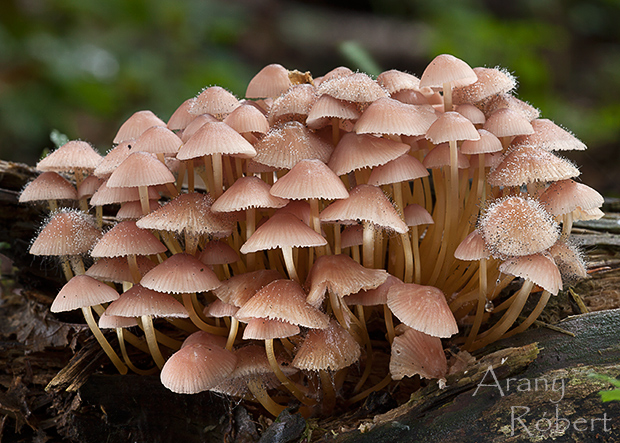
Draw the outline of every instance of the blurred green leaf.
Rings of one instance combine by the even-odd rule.
[[[56,129],[53,129],[50,134],[50,139],[54,144],[56,148],[58,148],[62,146],[68,142],[69,140],[68,136],[62,133]]]

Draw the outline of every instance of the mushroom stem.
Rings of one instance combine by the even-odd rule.
[[[514,300],[500,321],[492,327],[477,341],[473,343],[470,349],[472,351],[479,349],[499,339],[513,324],[522,310],[535,283],[529,280],[525,280],[520,290],[518,291]]]
[[[480,259],[479,272],[478,274],[479,278],[479,289],[478,298],[475,317],[473,326],[467,339],[464,347],[468,349],[475,340],[482,322],[484,311],[484,307],[486,303],[487,289],[487,260],[483,258],[484,259]]]
[[[272,399],[267,392],[264,387],[261,381],[255,377],[251,377],[246,382],[248,388],[254,396],[265,409],[271,414],[276,418],[286,407],[279,404]]]
[[[120,328],[116,328],[115,327],[124,362],[132,371],[140,375],[150,375],[157,371],[157,368],[155,367],[145,370],[139,368],[134,365],[131,361],[126,349],[124,333],[124,329],[119,327]]]
[[[69,260],[67,256],[62,256],[62,266],[63,272],[67,281],[71,280],[73,278],[73,274]]]
[[[223,183],[222,154],[216,153],[212,155],[213,174],[214,188],[213,192],[213,196],[216,200],[223,192]]]
[[[391,375],[387,374],[385,378],[380,382],[374,386],[360,393],[349,399],[347,403],[351,404],[355,403],[364,399],[373,392],[380,390],[387,386],[392,380]]]
[[[421,266],[420,261],[419,238],[418,226],[412,226],[410,229],[410,233],[412,250],[414,263],[414,283],[420,284],[421,280]]]
[[[544,290],[541,295],[539,301],[534,309],[529,315],[520,325],[509,331],[501,338],[507,338],[518,333],[525,331],[530,325],[534,323],[544,309],[551,295],[548,291]]]
[[[370,269],[374,268],[374,228],[372,224],[368,222],[363,222],[363,266]]]
[[[278,379],[301,403],[308,405],[312,405],[316,403],[314,400],[310,399],[283,373],[276,359],[273,346],[273,339],[266,339],[265,342],[266,352],[271,368]]]
[[[238,319],[234,317],[231,317],[231,323],[227,341],[225,348],[228,350],[232,350],[237,335],[239,323]]]
[[[204,331],[215,335],[224,336],[228,335],[228,331],[224,328],[213,326],[203,321],[200,317],[193,302],[194,297],[195,299],[195,294],[191,293],[183,293],[182,296],[183,303],[189,314],[191,321],[200,329]]]
[[[106,354],[110,359],[121,375],[126,374],[128,370],[126,365],[122,362],[120,358],[113,349],[99,328],[94,318],[90,307],[82,307],[82,313],[91,331]]]
[[[137,264],[136,254],[129,254],[128,256],[127,254],[127,259],[131,274],[135,284],[139,283],[142,277]]]
[[[319,372],[323,394],[322,403],[322,410],[323,414],[327,415],[331,414],[334,408],[336,403],[334,383],[330,375],[326,370],[320,369]]]
[[[165,363],[165,360],[159,348],[158,341],[155,334],[155,330],[153,324],[152,319],[150,315],[142,315],[141,318],[147,343],[152,357],[158,367],[161,369]]]
[[[145,215],[149,214],[150,210],[149,200],[148,195],[148,186],[139,186],[138,188],[140,199],[141,207],[143,215]]]
[[[291,280],[293,280],[299,283],[300,282],[295,266],[293,256],[293,251],[292,247],[284,247],[284,245],[281,249],[283,254],[285,265],[287,269],[288,274]]]

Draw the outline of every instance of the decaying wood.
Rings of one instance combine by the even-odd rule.
[[[388,390],[371,396],[364,405],[336,417],[306,422],[292,410],[274,422],[262,417],[258,406],[208,394],[186,396],[173,394],[161,386],[157,376],[115,375],[114,370],[77,316],[50,314],[48,308],[63,280],[59,267],[50,261],[41,261],[27,254],[28,245],[45,215],[42,206],[17,204],[18,192],[36,174],[31,167],[0,161],[0,243],[9,247],[1,252],[12,260],[12,267],[3,259],[2,291],[0,295],[0,441],[81,442],[120,441],[250,442],[259,440],[273,442],[296,441],[352,442],[425,441],[465,442],[494,441],[538,441],[553,438],[563,441],[616,441],[620,432],[620,402],[601,403],[597,392],[610,386],[587,375],[592,371],[617,377],[620,373],[620,330],[617,326],[620,316],[620,286],[620,245],[617,216],[611,215],[602,222],[577,224],[575,238],[587,247],[592,276],[572,288],[589,311],[599,311],[568,317],[582,312],[567,290],[552,298],[541,320],[573,333],[575,337],[544,328],[533,329],[482,350],[473,362],[461,354],[456,356],[467,364],[447,378],[446,387],[427,382],[398,408],[393,399],[409,398],[409,382],[393,383]],[[518,380],[538,380],[565,382],[565,391],[560,401],[558,390],[516,389]],[[542,432],[535,427],[539,419],[556,417],[556,413],[574,426],[565,430]],[[514,379],[513,388],[500,393],[490,377],[489,366],[503,388],[508,379]],[[524,412],[527,406],[531,411],[514,425],[511,414]],[[581,419],[596,427],[592,432],[573,429],[585,426]],[[604,424],[604,416],[615,418]]]

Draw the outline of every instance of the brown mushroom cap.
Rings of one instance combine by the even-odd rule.
[[[302,159],[318,159],[326,163],[333,150],[332,146],[324,141],[309,130],[303,124],[296,121],[292,121],[271,129],[255,146],[257,154],[254,160],[259,163],[281,169],[290,169]]]
[[[576,177],[580,174],[579,170],[569,161],[537,147],[529,145],[520,145],[507,151],[500,163],[487,175],[487,182],[493,186],[518,186],[539,181],[543,182],[563,180]]]
[[[127,291],[122,293],[120,297],[109,305],[106,311],[110,315],[115,315],[125,317],[132,317],[151,316],[156,318],[161,317],[186,318],[189,315],[185,307],[172,296],[168,294],[154,291],[137,284]]]
[[[437,117],[432,107],[427,105],[419,106],[406,104],[391,98],[384,97],[372,102],[357,121],[354,128],[355,132],[359,134],[367,133],[382,134],[411,135],[420,135],[425,134]]]
[[[166,126],[166,123],[159,119],[151,110],[141,110],[143,111],[138,111],[133,114],[121,125],[113,141],[116,144],[129,140],[136,139],[146,130],[153,126]]]
[[[180,234],[187,232],[191,234],[202,235],[207,234],[222,237],[229,235],[232,231],[234,223],[227,214],[216,213],[211,210],[212,198],[208,195],[195,192],[187,194],[181,194],[165,205],[143,217],[136,222],[137,226],[144,229],[152,229],[173,232]]]
[[[44,171],[65,172],[78,170],[93,171],[102,160],[101,156],[88,142],[77,140],[73,140],[68,142],[47,156],[36,165],[36,170]]]
[[[119,295],[116,291],[106,284],[86,275],[77,275],[72,278],[66,283],[57,295],[50,308],[51,312],[63,312],[110,302],[118,299]]]
[[[271,187],[270,192],[273,195],[282,198],[294,200],[303,199],[327,199],[327,200],[348,198],[349,194],[339,177],[321,161],[316,159],[304,159],[299,162],[286,174],[282,177]]]
[[[288,90],[292,85],[292,84],[289,78],[288,70],[281,65],[277,64],[270,64],[261,69],[250,81],[246,90],[245,96],[248,98],[256,98],[277,97]]]
[[[458,260],[471,261],[490,258],[490,252],[487,247],[482,236],[478,230],[474,230],[461,242],[455,251],[454,255]]]
[[[299,369],[311,371],[325,370],[336,371],[349,366],[358,361],[361,353],[360,346],[348,332],[340,326],[338,322],[332,319],[326,329],[314,329],[308,332],[306,338],[300,347],[291,365]]]
[[[132,149],[135,151],[149,152],[153,154],[159,154],[175,155],[178,151],[182,143],[181,138],[165,126],[153,126],[138,137],[132,145]]]
[[[558,226],[550,214],[545,211],[541,204],[534,200],[527,198],[512,196],[493,202],[485,211],[478,222],[478,228],[488,248],[494,256],[518,256],[535,254],[551,247],[557,240],[559,236]]]
[[[233,352],[215,345],[194,344],[184,347],[176,352],[167,360],[162,369],[160,376],[161,381],[164,386],[175,393],[189,394],[198,393],[213,388],[227,379],[236,367],[237,358]]]
[[[492,133],[498,137],[508,137],[526,134],[533,134],[534,130],[528,119],[524,115],[519,112],[509,108],[499,108],[486,118],[483,128]]]
[[[221,116],[222,118],[235,110],[239,105],[238,99],[231,93],[225,89],[219,86],[212,86],[203,89],[197,97],[191,102],[191,106],[189,112],[195,116],[207,113],[216,116]]]
[[[341,139],[329,159],[328,166],[339,176],[346,174],[355,170],[384,164],[407,153],[411,149],[409,145],[384,138],[377,137],[367,134],[346,133]]]
[[[463,61],[449,54],[441,54],[436,57],[425,69],[420,79],[419,87],[430,87],[441,88],[446,83],[450,83],[454,86],[461,86],[471,84],[477,81],[478,77],[469,65]]]
[[[300,285],[292,280],[275,280],[262,288],[247,302],[240,308],[236,315],[239,320],[246,321],[252,318],[265,318],[286,321],[292,324],[314,329],[315,328],[322,329],[328,326],[329,317],[306,302],[306,295]]]
[[[281,198],[270,193],[271,186],[263,181],[259,178],[252,176],[238,178],[213,204],[211,209],[215,212],[231,212],[249,209],[250,208],[281,208],[287,204],[288,200]]]
[[[455,104],[466,103],[474,103],[482,101],[486,98],[497,94],[501,94],[509,92],[515,88],[517,83],[514,76],[504,69],[478,67],[472,69],[478,78],[474,83],[464,86],[455,87],[453,91],[453,100]]]
[[[402,90],[418,90],[420,81],[418,78],[411,74],[393,69],[391,70],[385,71],[377,76],[377,83],[384,88],[391,94],[395,93]]]
[[[407,181],[411,181],[419,178],[428,176],[429,174],[425,166],[419,160],[412,156],[406,154],[383,165],[378,166],[373,169],[368,180],[369,185],[379,186]]]
[[[20,194],[19,199],[20,203],[35,201],[54,200],[77,200],[77,189],[67,180],[55,172],[50,171],[43,173],[30,182],[23,190]]]
[[[258,251],[286,247],[313,247],[327,245],[327,240],[310,228],[306,224],[290,213],[279,213],[271,217],[254,232],[240,248],[241,253],[246,254]]]
[[[595,190],[582,183],[578,183],[570,179],[554,182],[539,196],[539,201],[544,205],[546,210],[551,214],[555,216],[562,214],[567,214],[578,208],[586,210],[602,207],[605,198]]]
[[[69,255],[81,255],[87,253],[93,245],[101,236],[101,232],[96,227],[91,217],[79,211],[65,209],[53,213],[49,219],[43,226],[30,248],[29,252],[34,255],[58,256]]]
[[[447,304],[445,296],[441,290],[433,286],[425,286],[414,284],[392,285],[388,292],[388,298],[387,305],[397,318],[408,326],[432,336],[446,338],[458,333],[458,327],[455,319]]]
[[[91,254],[94,257],[114,257],[132,255],[149,255],[163,253],[168,250],[153,234],[146,230],[138,228],[135,221],[124,221],[119,223],[111,229],[105,233],[92,249]]]
[[[472,122],[457,112],[451,111],[444,113],[436,120],[432,124],[426,133],[426,138],[435,144],[458,140],[478,140],[480,136]]]
[[[196,116],[189,112],[191,108],[194,98],[191,98],[184,101],[173,113],[169,119],[166,125],[168,129],[173,130],[184,130],[187,126]]]
[[[531,255],[515,257],[511,257],[504,261],[499,267],[500,272],[530,280],[550,293],[556,295],[562,288],[562,278],[559,270],[552,258],[547,254],[535,254]]]
[[[517,136],[511,143],[513,146],[522,145],[534,145],[548,151],[565,150],[586,150],[586,145],[578,139],[570,132],[547,119],[535,119],[530,122],[534,130],[533,134]]]
[[[384,269],[369,269],[364,267],[349,257],[344,255],[325,255],[318,258],[312,267],[308,275],[306,282],[306,287],[310,289],[306,301],[313,306],[319,306],[322,302],[326,291],[329,290],[342,297],[355,293],[361,290],[367,290],[376,288],[380,285],[385,282],[389,274]]]
[[[192,293],[205,292],[216,288],[221,284],[214,272],[198,259],[190,254],[182,253],[177,253],[168,258],[144,275],[140,283],[145,287],[159,292],[163,292],[175,294],[184,293]]]
[[[337,99],[342,100],[359,103],[370,103],[382,97],[388,97],[387,91],[381,87],[378,83],[370,78],[367,74],[361,73],[356,73],[342,77],[337,77],[326,81],[322,81],[318,88],[319,94],[327,94]]]
[[[244,158],[250,158],[255,156],[256,152],[253,146],[242,136],[232,128],[225,123],[221,122],[206,122],[180,147],[177,157],[180,160],[187,160],[215,154],[229,155]]]
[[[149,152],[134,152],[127,157],[116,169],[109,178],[106,184],[109,188],[122,187],[122,188],[129,187],[152,186],[168,183],[173,183],[175,178],[168,168]]]
[[[404,333],[394,338],[391,355],[390,364],[390,374],[394,380],[399,380],[405,377],[411,377],[417,374],[422,378],[433,379],[443,379],[447,372],[447,362],[440,339],[423,333],[409,327]]]

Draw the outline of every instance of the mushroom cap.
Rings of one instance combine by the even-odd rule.
[[[560,272],[558,268],[550,255],[544,253],[525,256],[511,257],[500,264],[499,269],[500,272],[529,280],[546,290],[551,294],[556,295],[562,287],[562,280]]]
[[[447,372],[447,362],[440,339],[423,333],[412,328],[408,328],[404,333],[394,338],[391,354],[390,365],[390,374],[394,380],[399,380],[405,377],[411,377],[417,374],[422,378],[433,379],[444,379]]]
[[[77,200],[77,190],[70,182],[56,172],[49,171],[43,173],[27,184],[20,194],[19,201],[21,203],[33,201],[52,200]]]
[[[42,171],[66,172],[78,170],[93,171],[102,160],[101,156],[88,142],[77,140],[73,140],[66,143],[37,163],[36,169]]]
[[[72,278],[60,290],[50,308],[50,312],[63,312],[110,302],[118,299],[119,295],[116,291],[106,284],[86,275],[77,275]]]
[[[560,181],[554,182],[540,195],[539,200],[544,206],[549,213],[555,216],[569,213],[578,208],[585,210],[597,208],[601,207],[604,202],[604,197],[595,190],[584,184],[569,179]]]
[[[205,244],[202,251],[199,256],[199,260],[205,264],[210,265],[227,264],[237,262],[240,257],[236,250],[223,241],[217,240],[211,240]]]
[[[91,197],[99,188],[103,184],[104,180],[94,175],[90,175],[83,180],[78,187],[77,192],[77,198],[79,199],[87,197]]]
[[[242,158],[250,158],[256,156],[256,150],[245,138],[224,122],[206,122],[181,146],[177,154],[178,160],[187,160],[215,154],[229,155]]]
[[[90,203],[93,206],[102,206],[115,203],[121,203],[140,200],[139,190],[137,187],[117,188],[108,187],[107,180],[101,184],[91,198]],[[158,200],[160,197],[155,187],[152,186],[148,188],[148,196],[149,200]]]
[[[301,160],[306,159],[318,159],[326,163],[333,151],[333,147],[313,133],[301,123],[296,121],[292,121],[272,128],[255,146],[257,154],[254,160],[259,163],[281,169],[290,169]]]
[[[163,292],[175,294],[184,293],[193,293],[204,292],[217,288],[221,283],[213,271],[201,261],[192,255],[184,253],[177,253],[168,258],[144,275],[140,283],[145,287],[159,292]]]
[[[34,255],[56,256],[77,255],[81,255],[87,253],[101,236],[101,232],[96,227],[91,217],[79,211],[65,209],[53,213],[42,227],[40,231],[30,247],[29,252]]]
[[[354,294],[351,294],[344,297],[344,301],[349,305],[375,306],[387,304],[387,295],[391,286],[404,283],[400,279],[388,273],[388,276],[384,283],[373,289],[362,290]]]
[[[222,285],[212,291],[218,298],[224,302],[240,307],[244,304],[259,290],[276,279],[282,279],[282,275],[278,271],[272,270],[257,270],[259,271],[248,272],[236,275],[222,282]]]
[[[480,136],[479,140],[466,140],[460,145],[460,153],[471,155],[485,153],[490,153],[501,152],[503,148],[500,140],[492,133],[484,129],[477,129]]]
[[[91,252],[91,256],[96,257],[114,257],[132,255],[149,255],[163,253],[168,250],[152,233],[147,230],[138,228],[135,221],[123,221],[114,226],[113,228],[106,232],[94,246]]]
[[[391,286],[388,292],[387,305],[397,318],[406,325],[419,331],[432,336],[446,338],[458,333],[458,327],[455,319],[447,304],[445,296],[441,290],[433,286],[424,286],[411,283]]]
[[[478,229],[484,239],[486,244],[493,256],[498,257],[530,255],[535,254],[551,247],[557,240],[559,236],[558,226],[550,214],[546,212],[540,203],[535,200],[516,196],[512,196],[495,201],[485,210],[478,223]]]
[[[266,340],[290,337],[299,334],[300,330],[299,326],[292,324],[288,322],[275,319],[259,318],[253,318],[248,320],[247,324],[244,330],[243,339],[248,340]]]
[[[243,103],[238,107],[224,119],[224,122],[240,134],[247,133],[257,133],[264,134],[268,132],[269,128],[269,123],[263,113],[254,105],[247,103]]]
[[[304,341],[298,350],[292,363],[292,366],[302,370],[314,371],[325,370],[336,371],[349,366],[358,361],[361,353],[360,346],[348,332],[340,326],[338,322],[332,319],[326,329],[314,329],[308,332]]]
[[[140,111],[137,111],[124,122],[119,129],[113,141],[114,145],[129,140],[136,139],[144,132],[152,126],[166,126],[166,123],[159,119],[151,110],[144,110]]]
[[[126,158],[133,152],[132,147],[135,140],[132,139],[127,141],[119,143],[117,146],[107,152],[105,156],[93,171],[93,175],[106,180]]]
[[[118,166],[108,179],[106,185],[111,188],[120,187],[129,187],[152,186],[168,183],[173,183],[175,178],[168,168],[149,152],[133,152]]]
[[[252,318],[262,318],[282,320],[292,324],[313,329],[325,329],[330,321],[328,316],[306,302],[306,295],[299,284],[292,280],[275,280],[257,291],[254,296],[237,311],[236,317],[241,321],[247,321]]]
[[[586,266],[581,252],[576,246],[564,241],[559,240],[548,251],[556,264],[563,278],[563,282],[572,283],[584,278],[588,278]]]
[[[404,154],[396,159],[392,160],[386,164],[374,167],[368,180],[369,185],[379,186],[407,181],[411,181],[429,175],[428,171],[424,165],[416,158],[408,154]]]
[[[486,118],[483,128],[492,133],[498,137],[509,137],[527,134],[533,134],[534,130],[528,119],[521,113],[515,110],[508,108],[499,108]]]
[[[472,69],[478,78],[475,82],[464,86],[458,86],[453,89],[453,101],[455,104],[480,102],[486,98],[494,95],[506,93],[512,90],[516,87],[517,82],[515,77],[504,69],[477,67]]]
[[[385,71],[377,76],[377,83],[384,88],[391,94],[395,93],[402,90],[419,90],[419,86],[420,80],[412,74],[393,69],[391,70]]]
[[[230,92],[219,86],[212,86],[203,89],[195,98],[191,103],[189,112],[195,116],[207,113],[216,116],[224,116],[229,114],[235,110],[239,105],[239,100]]]
[[[149,152],[153,154],[159,154],[157,153],[172,155],[176,154],[181,146],[182,142],[178,135],[173,132],[165,126],[153,126],[138,137],[132,145],[132,149],[135,151]]]
[[[357,108],[353,103],[337,99],[328,95],[323,94],[313,104],[309,112],[306,120],[306,124],[309,128],[316,129],[323,127],[331,123],[332,118],[343,120],[357,120],[361,115]]]
[[[355,293],[363,289],[367,290],[376,288],[380,285],[385,282],[389,274],[384,269],[372,269],[366,268],[347,256],[341,255],[325,255],[317,258],[310,271],[306,280],[306,287],[310,289],[306,301],[310,304],[316,307],[320,306],[324,298],[326,290],[330,290],[340,297]]]
[[[196,116],[190,113],[190,109],[191,109],[194,98],[191,98],[184,101],[173,113],[169,119],[166,125],[168,129],[173,130],[184,130],[187,126]]]
[[[453,86],[461,86],[471,84],[477,81],[478,77],[469,65],[463,61],[449,54],[441,54],[436,57],[425,69],[420,79],[419,87],[429,87],[442,88],[444,84],[449,83]]]
[[[519,186],[537,181],[546,182],[562,180],[576,177],[581,173],[571,162],[552,153],[531,145],[521,145],[510,149],[504,156],[500,163],[487,175],[487,182],[493,186]]]
[[[290,213],[275,214],[259,227],[255,231],[240,248],[241,254],[246,254],[262,250],[290,247],[313,247],[327,245],[327,240],[312,229],[298,218]]]
[[[203,125],[207,123],[219,122],[221,121],[210,114],[202,114],[195,117],[187,126],[183,131],[181,135],[181,139],[183,143],[186,143]]]
[[[287,91],[279,97],[275,99],[269,111],[268,120],[271,125],[292,120],[305,121],[312,106],[318,97],[316,90],[312,84],[298,84],[293,86]]]
[[[535,119],[530,122],[535,133],[526,135],[521,135],[514,138],[511,144],[514,146],[521,145],[533,145],[548,151],[565,150],[586,150],[586,145],[578,139],[570,132],[548,119]]]
[[[425,134],[437,117],[432,107],[428,105],[411,105],[403,103],[392,98],[385,97],[378,99],[369,105],[368,107],[357,121],[354,128],[355,132],[359,134],[367,133],[382,134],[409,135],[421,135]]]
[[[478,140],[480,136],[472,122],[457,112],[452,111],[441,114],[431,125],[426,132],[426,138],[434,144],[438,144],[450,141],[467,140]]]
[[[477,124],[481,125],[485,123],[486,118],[483,112],[475,106],[469,103],[463,103],[455,107],[455,111],[462,115],[469,120],[475,125]]]
[[[231,212],[245,210],[252,208],[281,208],[287,204],[288,200],[281,198],[270,193],[271,186],[257,177],[251,176],[245,176],[238,179],[214,202],[211,208],[212,212]]]
[[[87,269],[85,274],[102,281],[111,281],[116,283],[129,282],[136,284],[138,282],[133,279],[126,257],[103,257]],[[157,265],[148,258],[144,256],[137,256],[136,261],[141,275],[144,275]]]
[[[342,100],[359,103],[370,103],[382,97],[388,97],[388,92],[375,81],[366,74],[362,73],[354,73],[347,76],[337,77],[326,81],[322,81],[318,88],[319,94],[327,94],[337,99]]]
[[[454,255],[458,260],[471,261],[485,259],[489,258],[491,254],[486,245],[482,236],[478,230],[474,230],[461,242],[455,251]]]
[[[139,325],[136,318],[131,317],[127,317],[113,316],[106,313],[108,312],[103,312],[99,319],[98,325],[100,329],[106,329],[127,328]]]
[[[432,217],[425,208],[417,204],[410,204],[403,210],[405,222],[408,226],[416,226],[428,224],[434,224],[434,221]]]
[[[320,214],[320,218],[322,222],[352,223],[357,220],[371,223],[376,227],[393,230],[399,233],[404,233],[408,232],[408,228],[380,188],[370,185],[358,185],[350,191],[349,198],[335,201],[323,210]]]
[[[237,362],[237,358],[233,352],[215,345],[194,344],[182,348],[173,354],[165,363],[160,374],[160,379],[163,385],[174,393],[191,394],[202,392],[211,389],[226,380],[232,374]]]
[[[431,169],[440,168],[446,166],[450,166],[450,147],[448,143],[441,143],[433,148],[424,158],[422,163],[426,168]],[[469,159],[457,148],[457,167],[460,169],[466,169],[470,167]]]
[[[250,81],[246,90],[246,98],[257,98],[278,97],[289,89],[292,85],[288,70],[281,65],[277,64],[270,64],[261,69]]]
[[[232,231],[235,222],[226,214],[216,213],[211,210],[212,198],[207,194],[195,193],[181,194],[165,205],[143,217],[136,222],[137,226],[144,229],[152,229],[173,232],[180,234],[185,233],[196,235],[212,235],[220,237],[228,236]]]
[[[349,194],[339,177],[326,165],[322,161],[315,159],[304,159],[299,162],[286,174],[276,181],[269,191],[273,195],[285,199],[297,200],[300,199],[327,199],[327,200],[348,198]]]
[[[190,317],[185,307],[172,296],[170,294],[154,291],[144,287],[139,284],[135,284],[132,288],[125,292],[116,300],[109,305],[106,311],[110,315],[115,315],[125,317],[140,317],[145,315],[157,318],[162,317],[185,318]]]
[[[341,139],[329,159],[328,166],[339,176],[343,175],[358,169],[379,166],[403,155],[409,151],[410,147],[409,145],[388,139],[365,134],[346,133]]]
[[[116,212],[116,218],[118,221],[129,220],[137,220],[143,216],[142,205],[140,201],[133,201],[129,202],[126,202],[122,204],[120,209]],[[159,201],[155,199],[148,201],[149,212],[153,212],[160,207]]]

